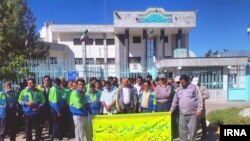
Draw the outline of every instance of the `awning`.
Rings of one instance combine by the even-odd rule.
[[[222,57],[211,57],[207,58],[183,58],[167,59],[163,59],[157,62],[156,63],[155,65],[157,69],[172,67],[199,67],[216,66],[246,66],[248,62],[248,58],[246,57]]]

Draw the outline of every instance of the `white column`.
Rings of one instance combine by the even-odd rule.
[[[106,35],[104,32],[103,36],[104,42],[104,78],[107,79],[108,75],[108,67],[107,63],[108,51],[107,42]]]
[[[227,67],[223,67],[223,90],[225,93],[225,100],[227,100],[228,90],[228,68]]]

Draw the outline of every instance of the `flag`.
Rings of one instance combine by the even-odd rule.
[[[88,30],[86,30],[82,35],[80,38],[81,43],[82,42],[87,40],[86,39],[88,38]]]
[[[148,35],[148,39],[152,39],[153,37],[154,30],[151,30]]]

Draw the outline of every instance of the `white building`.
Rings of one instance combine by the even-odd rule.
[[[83,76],[87,78],[94,76],[105,78],[109,76],[117,76],[117,77],[141,75],[145,77],[149,73],[155,77],[159,73],[166,73],[167,76],[172,77],[182,74],[187,74],[190,76],[198,76],[202,84],[207,86],[210,90],[212,99],[221,100],[250,100],[250,91],[246,86],[250,84],[250,81],[246,72],[248,64],[248,57],[225,57],[195,58],[189,57],[189,33],[196,25],[196,11],[167,11],[161,8],[150,8],[145,11],[116,11],[113,13],[114,21],[114,25],[73,25],[45,24],[40,31],[40,36],[43,41],[58,44],[59,47],[62,44],[68,48],[64,55],[56,49],[51,49],[50,54],[52,60],[61,59],[75,59],[74,71],[79,72],[79,76]],[[82,33],[88,29],[89,37],[83,46],[80,39]],[[240,88],[240,98],[237,96]],[[82,64],[86,61],[85,65]]]
[[[89,38],[86,44],[86,56],[87,66],[89,61],[98,64],[104,65],[105,77],[112,75],[121,76],[118,74],[137,73],[142,73],[144,74],[151,73],[156,70],[153,62],[164,58],[183,57],[187,57],[188,55],[187,51],[188,47],[188,36],[189,32],[196,24],[196,12],[178,12],[166,11],[161,8],[150,8],[142,12],[124,12],[120,11],[114,12],[114,25],[69,25],[47,24],[40,30],[40,36],[43,41],[67,45],[74,54],[74,57],[76,61],[76,70],[81,71],[82,69],[83,48],[79,39],[84,31],[88,30]],[[60,58],[60,54],[52,51],[49,56]],[[111,67],[114,69],[107,69]]]

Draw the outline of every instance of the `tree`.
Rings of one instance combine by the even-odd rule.
[[[28,75],[28,69],[24,65],[27,59],[31,59],[32,58],[36,59],[40,58],[44,58],[48,55],[48,51],[49,47],[42,42],[40,42],[35,30],[36,28],[35,23],[35,19],[31,11],[28,7],[26,0],[0,0],[0,80],[17,80],[22,77]]]
[[[223,48],[223,52],[225,53],[229,51],[229,49],[227,49]]]
[[[212,49],[209,49],[207,53],[206,52],[205,57],[211,57],[212,53]]]
[[[217,56],[219,54],[219,50],[218,50],[213,53],[212,54],[213,56]]]

